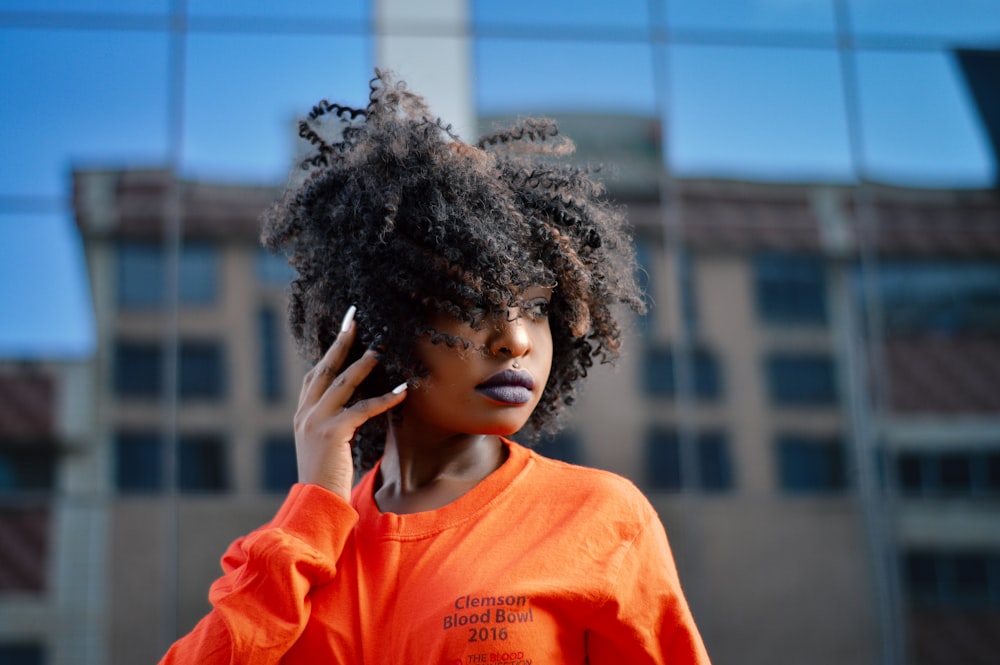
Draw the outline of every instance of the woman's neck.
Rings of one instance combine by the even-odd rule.
[[[455,435],[442,439],[416,438],[390,428],[387,439],[375,496],[380,511],[402,514],[418,512],[439,508],[459,498],[502,465],[509,453],[499,436],[491,435]]]

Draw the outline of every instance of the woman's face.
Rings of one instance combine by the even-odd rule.
[[[403,427],[418,426],[443,435],[462,434],[510,435],[519,430],[527,421],[542,395],[550,372],[552,360],[552,338],[548,318],[548,308],[553,288],[537,286],[526,289],[519,297],[523,304],[487,318],[479,329],[444,315],[431,319],[430,324],[440,332],[469,340],[473,345],[471,349],[431,343],[425,336],[416,345],[418,357],[428,371],[417,387],[411,388],[402,407]]]

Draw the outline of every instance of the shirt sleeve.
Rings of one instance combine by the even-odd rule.
[[[337,562],[358,519],[355,510],[340,497],[318,486],[296,484],[292,489],[273,520],[265,526],[234,542],[222,558],[223,576],[214,582],[208,595],[214,608],[191,632],[174,644],[161,661],[161,665],[219,665],[251,662],[262,665],[278,662],[304,631],[311,611],[310,589],[330,582],[335,576]]]
[[[590,664],[600,665],[628,663],[638,665],[710,665],[710,660],[683,593],[663,525],[649,505],[644,523],[626,549],[611,592],[599,609],[587,633],[587,648]]]

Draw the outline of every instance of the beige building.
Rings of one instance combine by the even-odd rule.
[[[972,567],[994,564],[998,518],[980,498],[995,496],[996,406],[989,391],[954,406],[981,410],[965,419],[941,412],[934,396],[913,389],[906,352],[940,364],[977,349],[983,359],[997,356],[995,337],[970,348],[961,337],[942,344],[940,336],[889,334],[874,344],[863,301],[862,238],[850,189],[824,186],[776,186],[730,182],[681,182],[670,205],[662,208],[634,193],[630,209],[653,309],[635,324],[618,367],[600,369],[582,398],[565,437],[545,445],[548,453],[625,474],[647,492],[665,520],[693,607],[716,662],[875,663],[884,649],[910,650],[909,662],[938,662],[920,653],[926,612],[982,622],[981,643],[989,645],[991,625],[975,606],[963,615],[948,608],[946,588],[919,603],[923,569],[948,566],[955,556]],[[205,596],[226,543],[269,517],[294,474],[289,435],[294,399],[303,369],[285,329],[283,291],[288,269],[257,249],[256,217],[274,195],[272,190],[175,183],[167,172],[78,172],[76,182],[78,218],[88,257],[99,328],[98,354],[92,366],[96,418],[94,440],[105,465],[108,513],[107,631],[110,662],[149,662],[163,649],[165,631],[186,631],[208,609]],[[901,259],[914,280],[935,267],[941,246],[951,247],[953,265],[979,267],[978,253],[997,245],[996,231],[983,223],[998,205],[992,194],[950,195],[883,190],[875,195],[883,262]],[[937,454],[957,447],[987,464],[986,484],[956,502],[912,485],[913,454]],[[156,295],[168,270],[161,238],[173,196],[179,197],[183,232],[178,293],[178,401],[164,400],[171,314]],[[882,326],[897,326],[918,307],[876,280],[883,293]],[[168,490],[165,448],[176,409],[176,491]],[[965,363],[958,383],[981,385],[990,366]],[[874,382],[865,380],[868,362],[880,355],[889,372]],[[924,234],[937,234],[949,244],[925,244]],[[963,219],[961,228],[945,233],[943,224]],[[879,401],[892,384],[892,401]]]

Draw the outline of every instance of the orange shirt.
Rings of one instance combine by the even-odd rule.
[[[505,663],[522,665],[572,663],[685,664],[710,662],[684,599],[661,521],[643,495],[629,481],[609,473],[552,461],[509,441],[510,456],[500,468],[459,499],[437,510],[406,515],[379,512],[373,498],[377,468],[356,486],[350,505],[318,486],[296,485],[271,523],[234,543],[223,559],[224,575],[210,589],[214,610],[168,652],[162,663],[363,663],[372,665]]]

